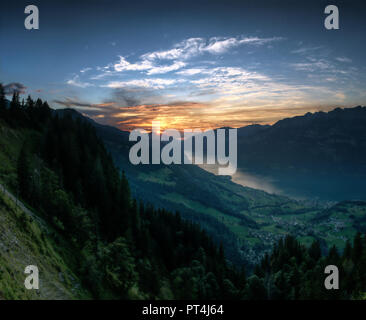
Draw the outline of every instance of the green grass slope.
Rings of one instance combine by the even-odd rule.
[[[12,200],[1,191],[0,194],[0,299],[46,299],[59,300],[82,298],[87,298],[88,296],[81,288],[80,282],[77,277],[70,269],[60,254],[60,249],[55,243],[51,236],[54,231],[48,227],[46,223],[41,224],[39,219],[35,219],[26,213]],[[27,275],[23,274],[27,265],[36,265],[39,270],[39,290],[27,290],[24,286],[24,281]]]

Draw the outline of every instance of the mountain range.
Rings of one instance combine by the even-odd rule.
[[[244,138],[239,138],[238,147],[238,162],[239,172],[250,173],[271,181],[275,188],[279,190],[284,194],[299,198],[315,198],[327,201],[356,200],[366,200],[366,143],[366,107],[359,106],[352,108],[337,108],[329,112],[316,112],[281,120],[270,126],[258,126],[242,128],[237,131]]]
[[[228,176],[218,176],[195,165],[132,165],[129,161],[128,155],[131,144],[128,140],[129,133],[116,128],[99,124],[89,119],[85,119],[93,124],[116,164],[127,176],[134,196],[158,207],[180,212],[184,218],[199,223],[219,243],[223,243],[229,259],[236,264],[245,263],[253,266],[273,244],[285,234],[294,234],[304,243],[308,244],[315,239],[321,240],[325,252],[333,243],[342,248],[349,236],[363,230],[365,203],[361,201],[345,201],[361,199],[365,196],[364,189],[357,188],[358,193],[353,193],[353,197],[343,197],[344,202],[319,202],[310,197],[306,201],[294,199],[285,195],[269,193],[244,186],[236,183]],[[362,130],[366,117],[366,107],[357,107],[348,109],[336,109],[328,113],[320,112],[282,120],[271,126],[254,125],[238,129],[238,149],[239,171],[243,168],[251,172],[260,172],[262,176],[270,175],[287,184],[296,183],[311,189],[314,184],[322,185],[323,180],[341,190],[344,183],[348,189],[346,178],[361,181],[364,174],[365,146],[365,134]],[[70,113],[74,116],[83,117],[75,111],[65,109],[57,113]],[[337,178],[337,183],[328,179],[332,175]]]

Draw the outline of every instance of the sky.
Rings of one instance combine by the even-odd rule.
[[[338,107],[349,107],[366,104],[366,40],[366,6],[359,1],[261,1],[214,1],[110,1],[35,1],[29,2],[4,0],[0,16],[0,81],[6,86],[9,96],[16,89],[24,96],[46,99],[52,108],[73,108],[101,123],[112,125],[124,130],[139,128],[150,130],[152,121],[161,121],[161,128],[184,129],[228,127],[240,127],[254,123],[271,124],[283,118],[321,110],[326,111]],[[29,4],[37,5],[39,12],[39,30],[26,30],[24,26],[24,7]],[[327,30],[324,26],[325,15],[324,8],[329,4],[336,4],[339,10],[339,30]]]

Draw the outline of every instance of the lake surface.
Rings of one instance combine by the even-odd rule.
[[[269,193],[287,196],[295,199],[302,200],[332,201],[355,200],[362,200],[366,201],[366,178],[364,175],[348,174],[327,174],[303,173],[276,175],[265,175],[255,172],[251,172],[239,168],[236,173],[232,176],[232,181],[238,184],[248,187],[265,191]],[[212,165],[201,165],[202,168],[217,175],[217,167]]]
[[[232,180],[236,183],[271,193],[289,196],[289,197],[301,200],[341,201],[344,200],[366,200],[366,176],[331,174],[306,174],[300,173],[292,175],[287,175],[265,176],[251,172],[249,173],[242,170],[238,169],[236,174],[232,175]]]

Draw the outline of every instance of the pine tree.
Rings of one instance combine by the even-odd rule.
[[[362,241],[361,234],[358,232],[355,237],[354,240],[353,252],[352,255],[353,261],[357,262],[361,257],[362,256],[363,246]]]
[[[243,265],[240,271],[238,282],[238,286],[240,289],[244,289],[247,281],[246,276],[246,271],[244,266]]]
[[[19,94],[18,92],[14,92],[13,95],[12,100],[10,104],[11,111],[12,110],[14,110],[19,108],[20,106],[19,98]]]
[[[26,102],[26,107],[28,108],[32,108],[34,107],[34,103],[30,95],[28,95]]]
[[[131,194],[128,182],[124,172],[122,172],[120,184],[119,199],[119,212],[120,210],[119,217],[119,223],[123,231],[127,230],[132,222],[130,218],[131,204]],[[135,202],[135,209],[137,213],[137,205]]]
[[[245,298],[249,300],[266,300],[267,298],[267,293],[262,279],[261,279],[256,275],[252,275],[248,280],[247,286],[246,287],[246,291]]]
[[[314,241],[309,249],[309,254],[312,259],[314,259],[314,261],[318,261],[319,260],[321,256],[321,252],[320,243],[317,239],[316,241]]]
[[[352,248],[351,244],[349,240],[347,240],[343,253],[343,259],[351,259],[352,252]]]
[[[340,257],[337,249],[335,245],[333,245],[329,251],[327,259],[327,263],[335,265],[339,265],[338,264],[340,260]]]
[[[35,107],[37,108],[41,108],[43,104],[42,100],[39,98],[36,100]]]

